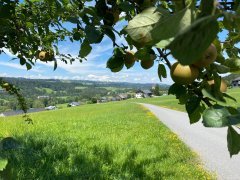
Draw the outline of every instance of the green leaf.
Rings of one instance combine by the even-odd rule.
[[[54,45],[53,46],[55,50],[56,55],[59,55],[60,54],[58,48],[58,46]]]
[[[68,17],[66,21],[68,21],[75,24],[79,23],[79,21],[78,17]]]
[[[155,55],[155,53],[152,49],[148,47],[146,47],[139,49],[134,55],[137,59],[142,60],[147,60],[152,58],[151,55]]]
[[[182,85],[180,85],[176,83],[172,84],[174,85],[171,85],[168,91],[168,94],[172,94],[177,96],[175,97],[178,98],[183,95],[185,95],[187,91],[186,89],[187,88]]]
[[[130,2],[127,1],[123,1],[125,2],[121,2],[119,5],[119,8],[123,10],[122,11],[126,12],[134,10],[135,6],[134,8],[134,4],[133,6]]]
[[[170,49],[173,56],[183,65],[189,65],[199,60],[203,53],[209,46],[214,40],[216,37],[218,32],[218,28],[217,17],[213,16],[207,16],[196,21],[189,27],[181,33],[173,40],[169,46]]]
[[[155,45],[156,47],[160,48],[164,48],[168,46],[174,39],[175,38],[168,38],[170,39],[162,40]]]
[[[154,7],[151,7],[146,9],[132,19],[129,23],[125,30],[128,33],[132,40],[142,45],[143,46],[147,44],[151,45],[152,44],[153,46],[153,40],[152,36],[150,32],[153,28],[160,18],[160,17],[165,15],[169,13],[167,11],[162,9],[158,9]]]
[[[222,74],[230,72],[230,68],[226,66],[214,63],[213,66],[219,74]]]
[[[221,77],[215,72],[213,73],[214,79],[214,84],[210,86],[213,87],[213,94],[215,98],[219,99],[223,99],[222,93],[220,93],[221,79]]]
[[[201,0],[200,8],[201,14],[200,12],[199,17],[208,16],[208,15],[212,15],[215,9],[217,4],[216,1],[217,0]]]
[[[240,113],[235,109],[231,107],[227,107],[218,105],[215,105],[207,109],[203,112],[203,122],[204,126],[209,127],[223,127],[227,126],[240,124]]]
[[[191,124],[195,123],[199,121],[201,117],[202,107],[200,105],[201,99],[195,96],[191,96],[187,101],[185,105],[190,121]]]
[[[28,70],[32,69],[32,65],[30,63],[26,62],[26,64],[27,70]]]
[[[224,127],[229,125],[229,122],[227,117],[231,115],[227,109],[226,107],[217,105],[215,105],[211,107],[205,110],[204,109],[203,116],[203,123],[205,127]]]
[[[162,81],[162,77],[165,78],[167,77],[167,74],[165,66],[163,64],[159,64],[158,69],[158,74],[160,81]]]
[[[180,1],[174,1],[174,6],[176,12],[177,10],[177,12],[185,8],[185,0],[184,1],[182,0]]]
[[[151,32],[152,39],[154,40],[154,44],[157,44],[157,47],[162,48],[163,44],[169,45],[168,44],[172,39],[174,37],[181,32],[191,25],[192,18],[192,14],[190,9],[186,8],[173,15],[169,14],[162,15],[158,22],[154,27]]]
[[[87,39],[84,39],[83,43],[81,45],[81,50],[80,48],[79,56],[82,58],[84,58],[91,52],[92,48]]]
[[[0,171],[3,171],[6,167],[8,163],[8,161],[9,160],[0,158]]]
[[[222,105],[226,105],[226,101],[223,100],[225,99],[221,99],[217,97],[212,94],[213,92],[210,91],[204,88],[203,90],[202,88],[202,93],[204,97],[207,97],[219,104]]]
[[[223,93],[223,97],[225,97],[236,102],[238,101],[233,97],[226,93]]]
[[[229,112],[233,115],[238,115],[240,112],[239,110],[233,107],[229,106],[227,108]]]
[[[114,43],[116,40],[116,38],[114,33],[110,28],[106,28],[105,27],[104,32]]]
[[[230,72],[237,74],[240,74],[240,59],[238,58],[232,58],[227,60],[226,60],[224,64],[225,65],[229,67],[230,68]]]
[[[232,115],[227,117],[229,122],[229,125],[235,125],[240,124],[240,114],[234,114],[236,115]]]
[[[57,61],[58,60],[54,59],[54,72],[57,68]]]
[[[22,65],[26,64],[26,59],[21,57],[20,60],[20,64]]]
[[[200,105],[197,109],[190,114],[188,114],[188,116],[190,120],[190,124],[192,124],[198,122],[201,118],[202,107]]]
[[[184,105],[186,104],[190,96],[189,94],[185,94],[181,95],[178,99],[179,100],[179,104]]]
[[[240,134],[237,133],[235,129],[231,126],[229,126],[228,129],[227,140],[228,144],[228,148],[231,158],[232,156],[233,155],[238,154],[240,151]]]
[[[95,43],[99,43],[101,42],[103,38],[103,34],[99,28],[93,26],[87,25],[85,28],[85,30],[86,36],[89,41],[90,44]]]
[[[30,22],[26,22],[26,27],[29,28],[29,29],[34,27],[34,25]]]

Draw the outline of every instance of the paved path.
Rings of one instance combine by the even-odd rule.
[[[187,114],[186,113],[168,109],[148,104],[141,104],[146,107],[153,113],[167,126],[182,139],[182,141],[186,143],[193,151],[198,153],[206,167],[210,170],[216,172],[218,179],[231,180],[240,180],[240,154],[233,156],[231,159],[227,148],[227,128],[207,128],[203,127],[202,123],[200,122],[190,125]]]

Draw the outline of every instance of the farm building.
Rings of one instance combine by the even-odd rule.
[[[120,94],[117,96],[119,98],[117,99],[124,100],[128,99],[128,94]]]
[[[78,102],[72,102],[67,105],[68,107],[72,107],[79,106],[81,104]]]
[[[152,93],[150,90],[140,90],[140,89],[136,91],[135,97],[137,98],[141,98],[152,97],[153,94]]]
[[[106,97],[101,97],[99,101],[98,99],[98,103],[101,103],[108,102],[108,98]]]
[[[55,106],[49,106],[44,108],[46,109],[44,110],[56,110],[58,108]]]
[[[51,97],[47,96],[43,95],[45,96],[39,96],[36,98],[41,99],[49,99]]]
[[[6,116],[2,113],[1,112],[0,117],[4,117]]]
[[[233,80],[232,81],[231,85],[233,86],[231,87],[240,87],[240,77],[237,78]]]

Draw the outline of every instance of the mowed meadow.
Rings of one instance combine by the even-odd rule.
[[[181,105],[174,95],[169,95],[165,96],[162,96],[154,98],[147,98],[135,99],[127,100],[130,102],[143,103],[147,103],[163,107],[186,112],[185,105]],[[231,99],[225,98],[228,104],[232,105],[234,107],[240,107],[240,88],[231,88],[233,89],[228,89],[227,94],[228,94],[234,98],[235,98],[236,101],[235,101]]]
[[[17,150],[2,150],[0,157],[8,159],[8,165],[5,171],[1,172],[1,178],[6,179],[113,179],[214,179],[215,177],[204,169],[196,154],[190,151],[190,149],[179,140],[177,136],[173,133],[165,126],[149,111],[138,104],[126,101],[112,103],[88,105],[73,108],[68,108],[59,110],[30,114],[34,124],[26,124],[23,119],[19,116],[4,118],[0,118],[0,137],[14,137],[19,145]]]

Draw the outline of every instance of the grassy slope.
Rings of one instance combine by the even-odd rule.
[[[22,144],[22,149],[8,154],[6,152],[0,153],[10,158],[13,174],[17,175],[19,179],[58,179],[62,178],[67,179],[84,179],[88,178],[105,179],[133,179],[137,178],[154,179],[212,179],[211,175],[204,171],[196,159],[196,156],[168,129],[162,124],[147,110],[136,104],[132,103],[119,102],[114,103],[87,105],[79,107],[48,112],[36,113],[31,115],[34,121],[34,125],[26,125],[20,117],[12,117],[0,120],[0,137],[13,136]]]
[[[146,103],[157,105],[159,106],[168,108],[181,111],[185,111],[185,107],[179,104],[178,105],[178,100],[174,97],[176,96],[171,95],[167,95],[167,96],[156,97],[152,98],[147,98],[133,99],[127,100],[131,102]]]
[[[228,94],[234,97],[234,99],[235,97],[238,102],[239,104],[240,102],[240,88],[233,88],[229,90],[228,89]]]
[[[132,102],[147,103],[157,105],[163,107],[164,107],[181,111],[186,111],[185,108],[185,106],[183,105],[178,104],[178,100],[172,95],[168,95],[170,96],[163,96],[155,98],[150,98],[134,99],[128,100]],[[231,96],[235,98],[237,101],[237,103],[235,103],[231,100],[228,100],[228,102],[234,106],[236,106],[240,107],[240,88],[235,88],[233,89],[229,89],[227,93]]]

